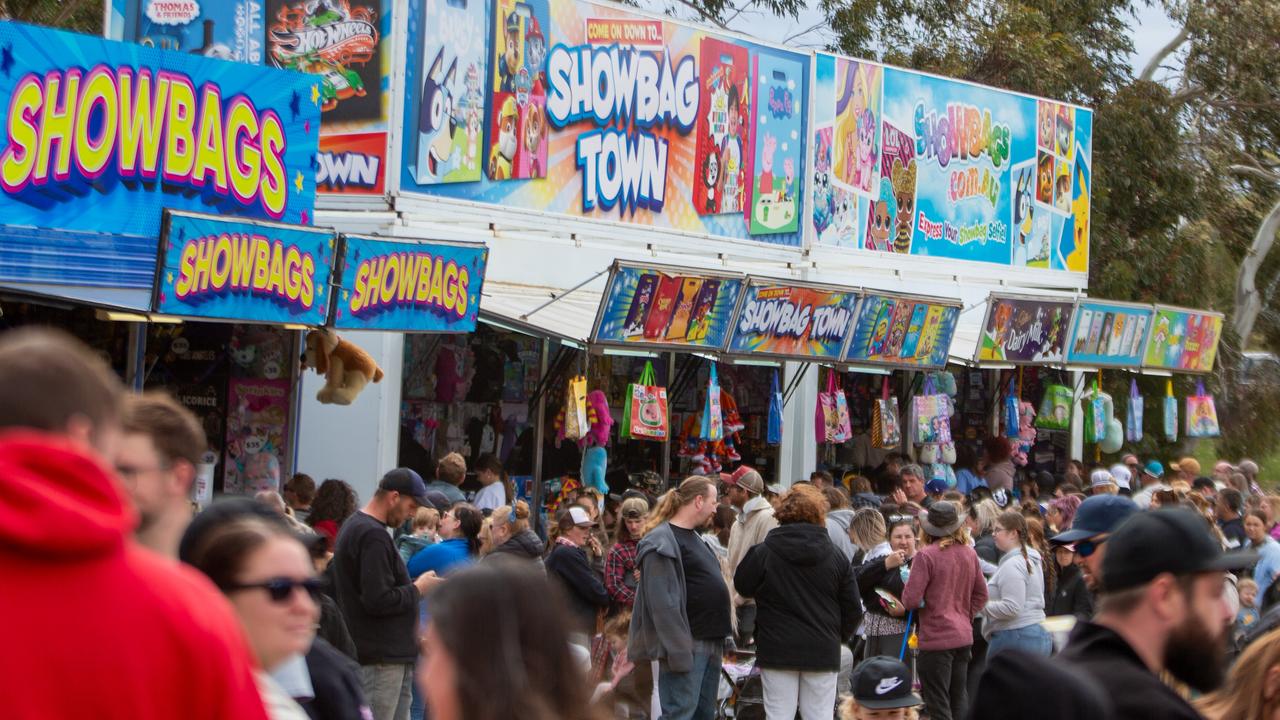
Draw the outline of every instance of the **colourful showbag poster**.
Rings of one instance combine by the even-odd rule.
[[[806,99],[800,94],[804,87],[800,76],[806,66],[789,56],[762,52],[758,54],[753,65],[752,81],[756,84],[756,106],[752,145],[754,149],[746,172],[748,201],[745,208],[752,235],[796,232],[799,227],[798,215],[800,183],[799,171],[804,165],[802,134]]]
[[[1081,300],[1076,305],[1071,332],[1068,337],[1067,362],[1077,364],[1136,368],[1141,366],[1154,313],[1151,305],[1135,305],[1105,301]]]
[[[902,254],[912,253],[916,214],[918,164],[915,144],[907,133],[885,120],[882,124],[882,155],[880,169],[879,190],[872,200],[867,228],[865,248]],[[892,218],[892,225],[887,227],[882,218]]]
[[[851,291],[816,285],[775,284],[752,278],[736,317],[727,353],[775,356],[822,360],[839,360],[851,327],[858,300],[857,294]]]
[[[388,241],[354,236],[344,236],[342,245],[343,263],[331,324],[338,329],[466,333],[475,331],[488,249],[480,245]]]
[[[634,11],[624,6],[580,0],[496,0],[486,5],[482,85],[480,178],[464,181],[456,174],[468,155],[472,109],[459,110],[459,95],[468,93],[462,47],[471,47],[426,18],[427,2],[410,2],[396,22],[406,26],[403,158],[392,191],[404,195],[484,205],[600,223],[800,247],[804,230],[809,135],[806,118],[813,61],[808,53],[793,52]],[[752,66],[785,71],[794,111],[788,120],[770,115],[768,74],[762,90]],[[772,192],[759,195],[757,148],[767,130],[776,138]],[[437,100],[453,107],[453,140],[441,139],[430,104]],[[442,176],[423,171],[433,156],[451,158]],[[455,54],[459,58],[452,93],[444,94]],[[792,190],[787,191],[787,157],[792,158]],[[790,130],[778,130],[789,121],[799,137],[784,141]],[[775,93],[774,110],[784,110],[786,97]],[[447,3],[465,2],[469,14],[473,0],[438,0]],[[773,201],[765,218],[765,198]],[[763,111],[768,123],[757,125]]]
[[[285,462],[291,385],[288,380],[232,378],[229,384],[224,486],[224,493],[251,495],[261,491],[280,491],[282,470]]]
[[[722,350],[729,338],[732,320],[746,284],[742,276],[700,272],[696,274],[677,268],[618,263],[614,267],[602,300],[593,334],[593,342],[605,344],[636,345],[671,348]]]
[[[846,362],[862,364],[878,364],[916,368],[940,368],[946,365],[960,310],[960,306],[943,300],[876,294],[864,295],[854,324],[850,341],[844,358]]]
[[[493,18],[491,105],[489,117],[489,147],[487,151],[487,177],[492,180],[543,178],[547,173],[546,73],[547,43],[543,28],[550,24],[547,0],[497,0]]]
[[[859,195],[871,196],[875,195],[879,157],[879,125],[881,114],[883,68],[876,64],[836,58],[836,96],[834,138],[834,156],[835,178]]]
[[[1004,297],[991,295],[975,358],[979,362],[1004,362],[1016,364],[1063,363],[1075,304],[1071,301],[1023,297]]]
[[[262,4],[254,0],[222,0],[218,2],[174,2],[170,0],[111,0],[107,37],[137,43],[159,49],[260,65],[264,59],[264,14]]]
[[[1190,310],[1157,305],[1143,360],[1144,367],[1193,373],[1212,372],[1223,328],[1223,315],[1219,313]]]
[[[405,95],[417,109],[415,122],[405,129],[416,132],[416,151],[405,159],[417,183],[427,184],[479,181],[484,166],[481,159],[485,121],[485,81],[487,46],[486,3],[481,0],[427,0],[419,31],[421,42],[419,84],[405,89]]]
[[[702,74],[696,134],[697,144],[695,166],[701,169],[699,182],[695,183],[693,192],[695,208],[703,215],[738,213],[743,209],[747,182],[745,169],[749,152],[747,120],[751,118],[752,91],[748,78],[751,74],[747,49],[743,46],[705,36],[700,42],[700,59]]]
[[[165,213],[165,227],[161,237],[154,305],[155,312],[179,316],[245,322],[323,325],[328,317],[330,295],[328,291],[336,250],[336,237],[329,230],[170,211]]]

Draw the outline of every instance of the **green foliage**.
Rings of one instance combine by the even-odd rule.
[[[67,29],[89,34],[101,35],[103,29],[104,5],[102,0],[0,0],[0,15],[30,23]]]

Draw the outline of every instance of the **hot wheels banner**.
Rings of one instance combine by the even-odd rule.
[[[156,312],[182,316],[251,322],[323,325],[328,317],[329,286],[335,250],[335,236],[331,231],[270,223],[229,220],[213,216],[168,212],[162,239],[154,306]]]
[[[721,350],[727,342],[733,317],[745,284],[740,276],[713,274],[667,267],[640,266],[618,263],[614,268],[601,303],[592,342],[612,344],[640,345],[686,349]]]
[[[1087,273],[1090,205],[1092,111],[954,80],[819,53],[815,59],[816,78],[812,124],[814,189],[810,226],[815,242],[831,246]]]
[[[880,364],[917,368],[940,368],[946,365],[960,310],[959,305],[937,300],[876,294],[868,294],[862,301],[845,358],[847,362],[863,364]]]
[[[803,120],[809,82],[809,56],[760,45],[585,0],[429,0],[424,6],[410,2],[402,169],[399,178],[402,191],[658,228],[800,246],[803,205],[800,190],[806,138]]]
[[[1189,310],[1157,305],[1143,361],[1144,367],[1199,373],[1212,372],[1223,327],[1223,315],[1219,313]]]
[[[732,353],[797,357],[821,360],[838,360],[851,327],[858,299],[855,292],[826,287],[776,283],[753,277],[748,284],[742,305],[737,314],[727,352]]]
[[[323,131],[312,173],[322,192],[383,194],[390,95],[390,0],[110,0],[107,27],[108,37],[187,52],[299,71],[318,76],[317,92],[309,97],[323,109]]]
[[[1082,301],[1076,305],[1067,353],[1067,362],[1085,364],[1135,368],[1141,365],[1154,310],[1150,305],[1134,305],[1101,301]]]
[[[339,299],[334,308],[333,326],[342,329],[370,329],[411,332],[471,332],[475,329],[488,250],[483,246],[384,241],[344,235],[343,263]]]
[[[1074,306],[1074,302],[1034,298],[1012,298],[992,295],[989,300],[986,316],[978,347],[976,360],[980,362],[1003,362],[1019,364],[1063,362]]]

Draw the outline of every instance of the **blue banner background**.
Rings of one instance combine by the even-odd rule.
[[[1140,367],[1147,344],[1154,311],[1151,306],[1139,307],[1091,301],[1081,301],[1077,305],[1074,315],[1071,333],[1068,337],[1067,362],[1124,367]],[[1115,334],[1114,343],[1108,339]],[[1119,321],[1119,334],[1115,333]]]

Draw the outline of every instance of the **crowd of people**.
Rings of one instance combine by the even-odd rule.
[[[349,483],[295,475],[276,493],[219,501],[197,514],[188,498],[206,440],[191,414],[164,393],[129,394],[96,354],[68,336],[34,328],[0,335],[0,613],[14,619],[0,663],[0,704],[6,718],[295,718],[485,720],[504,718],[714,718],[736,701],[735,717],[751,717],[748,688],[724,670],[725,658],[755,667],[759,715],[768,718],[1192,718],[1262,720],[1280,714],[1280,613],[1275,575],[1280,569],[1280,498],[1263,494],[1256,462],[1219,462],[1206,477],[1194,457],[1169,464],[1128,454],[1114,466],[1027,475],[1012,467],[1004,439],[987,441],[982,462],[966,456],[955,488],[932,480],[906,457],[894,455],[865,475],[819,470],[782,488],[746,465],[719,476],[692,476],[660,494],[638,486],[610,496],[588,489],[563,498],[547,519],[514,494],[500,462],[486,456],[471,469],[482,487],[470,500],[461,488],[469,469],[461,454],[443,456],[429,481],[407,467],[387,472],[363,504]]]

